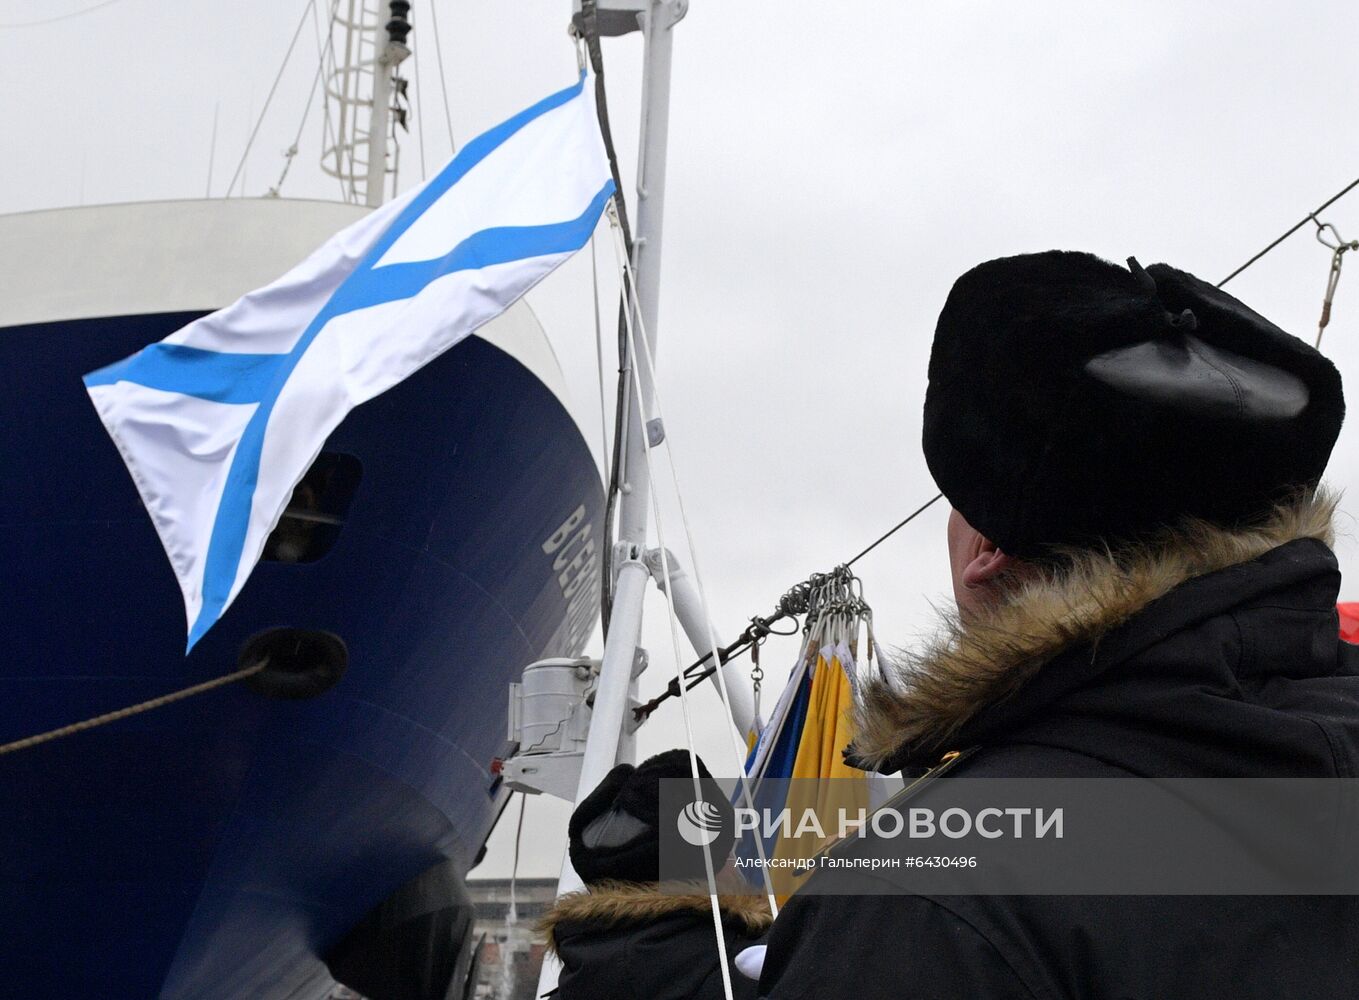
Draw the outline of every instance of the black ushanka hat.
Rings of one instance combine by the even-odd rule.
[[[688,752],[677,748],[656,755],[636,767],[629,764],[618,764],[575,810],[568,824],[568,851],[574,869],[586,885],[607,879],[649,883],[661,877],[662,825],[674,824],[677,817],[661,817],[661,780],[693,779]],[[708,849],[715,869],[721,868],[734,843],[734,809],[700,758],[697,763],[703,797],[716,811],[720,833]],[[706,875],[704,848],[667,839],[666,876],[673,879],[702,879]]]
[[[1217,288],[1167,265],[1119,267],[1087,253],[1052,251],[985,262],[958,278],[940,315],[930,361],[923,438],[926,460],[940,490],[971,525],[1009,554],[1022,558],[1041,556],[1053,547],[1120,543],[1191,515],[1229,527],[1249,522],[1300,490],[1315,489],[1337,437],[1345,410],[1340,375],[1325,357]]]

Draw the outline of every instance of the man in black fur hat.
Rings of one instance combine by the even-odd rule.
[[[1087,254],[1051,252],[990,261],[959,278],[940,316],[929,369],[923,444],[931,472],[953,508],[947,534],[958,608],[934,646],[906,659],[898,676],[865,685],[859,709],[856,759],[885,772],[950,765],[945,777],[1343,778],[1359,775],[1359,661],[1337,638],[1338,565],[1330,549],[1333,501],[1317,487],[1344,417],[1340,376],[1324,357],[1221,291],[1167,265],[1120,267]],[[843,876],[819,870],[783,910],[771,930],[759,988],[770,999],[1116,998],[1135,1000],[1359,997],[1359,896],[911,895],[909,873],[854,874],[864,896],[820,895],[818,881]],[[848,854],[873,847],[871,833]]]
[[[947,538],[957,605],[933,646],[905,659],[898,674],[861,686],[853,760],[887,773],[937,769],[925,795],[956,778],[1352,778],[1359,774],[1359,657],[1338,639],[1339,567],[1329,547],[1334,503],[1318,486],[1344,414],[1340,377],[1328,360],[1221,291],[1167,265],[1120,267],[1087,254],[1051,252],[990,261],[959,278],[941,314],[930,361],[923,446],[932,474],[952,505]],[[909,869],[845,872],[822,869],[784,907],[769,933],[757,992],[769,1000],[1058,1000],[1359,998],[1359,896],[1256,896],[932,895],[920,893]],[[656,941],[668,957],[714,981],[715,947],[706,937],[675,934]],[[886,843],[871,834],[839,845],[840,858],[918,852],[907,839]],[[595,976],[628,974],[616,945],[595,954]],[[664,926],[633,921],[622,936],[636,941]]]

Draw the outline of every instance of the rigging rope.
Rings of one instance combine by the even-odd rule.
[[[1359,178],[1356,178],[1294,225],[1218,283],[1216,287],[1221,288],[1270,252],[1309,221],[1316,222],[1317,215],[1357,186],[1359,186]]]
[[[271,86],[259,116],[253,128],[239,163],[227,189],[225,197],[230,197],[237,181],[240,177],[251,149],[301,33],[302,29],[311,13],[316,0],[309,0],[305,8],[288,46],[280,66]]]
[[[670,598],[667,602],[680,699],[683,706],[697,800],[701,800],[694,743],[689,718],[687,691],[679,665],[682,657],[678,635],[677,614],[673,599],[674,591],[654,475],[653,448],[648,434],[643,434],[642,438],[654,517],[656,521],[660,558],[666,593]],[[712,648],[709,656],[718,657],[717,641],[699,568],[691,527],[684,508],[672,447],[663,436],[669,458],[672,485],[685,535],[701,608],[708,625],[708,637]],[[646,365],[652,386],[651,413],[639,412],[642,423],[649,426],[653,417],[663,428],[664,420],[656,380],[653,360],[642,317],[638,309],[634,326],[631,310],[627,317],[630,349],[634,358],[640,356]],[[725,677],[717,670],[719,697],[728,719],[735,768],[746,807],[754,811],[755,801],[744,766],[745,750],[738,735]],[[631,264],[624,255],[620,227],[612,227],[621,280],[631,291],[630,302],[638,302]],[[761,872],[772,915],[777,917],[778,909],[769,869],[761,841],[757,846]],[[714,919],[720,939],[722,932],[718,912],[715,883],[710,873],[710,888],[713,894]],[[631,375],[641,410],[644,402],[639,373],[633,365]],[[723,946],[724,980],[727,984],[726,953]],[[711,859],[705,850],[705,864],[711,869]],[[611,223],[617,216],[611,213]]]
[[[323,91],[322,107],[324,115],[322,137],[322,160],[324,165],[325,152],[330,149],[335,150],[335,176],[341,192],[341,200],[346,202],[350,201],[349,192],[345,189],[342,167],[342,154],[338,145],[337,130],[331,119],[330,106],[330,92],[327,86]],[[313,25],[319,60],[323,68],[323,75],[335,76],[336,72],[334,53],[334,21],[338,7],[332,9],[332,19],[326,27],[324,44],[322,40],[322,31],[315,7]],[[329,70],[325,69],[329,56]]]
[[[46,25],[86,15],[119,2],[121,0],[101,0],[103,1],[87,7],[63,14],[34,20],[17,22],[0,22],[0,28],[25,28]]]
[[[0,756],[39,745],[149,711],[251,676],[263,670],[269,664],[267,659],[232,673],[118,710],[9,743],[0,746]]]
[[[284,152],[285,161],[278,180],[268,193],[269,197],[278,197],[291,166],[297,154],[304,129],[316,96],[317,89],[322,80],[325,62],[324,51],[322,51],[298,128],[291,144]],[[333,25],[338,6],[339,0],[333,0],[327,21],[328,25]],[[315,10],[314,0],[309,6],[309,10]]]
[[[505,943],[502,947],[508,948],[513,938],[513,930],[519,920],[517,890],[521,844],[526,806],[528,795],[519,792],[520,807],[515,834],[513,860],[509,881],[509,901],[504,920],[505,932]],[[516,971],[513,963],[506,954],[500,964],[500,995],[507,997],[516,995],[515,985]],[[511,800],[515,793],[511,793]]]
[[[212,181],[215,163],[215,154],[220,112],[220,99],[215,103],[210,142],[210,153],[204,198],[211,198]],[[82,184],[82,204],[83,202],[83,182]]]
[[[422,94],[419,66],[419,51],[422,46],[416,45],[412,47],[413,74],[416,91],[415,98],[415,115],[417,130],[421,176],[422,184],[427,180],[425,141],[423,123]]]
[[[437,0],[432,0],[429,4],[433,28],[435,50],[450,148],[450,157],[457,153],[453,128],[451,122],[451,111],[449,103],[449,93],[447,85],[440,36],[437,10],[438,6]]]
[[[753,617],[744,631],[729,645],[704,654],[686,669],[683,675],[689,690],[700,684],[723,664],[763,641],[769,634],[782,635],[793,634],[775,631],[771,626],[779,621],[807,614],[811,609],[811,596],[828,574],[815,574],[785,592],[773,614],[768,617]],[[944,495],[938,494],[926,502],[852,558],[836,569],[845,570],[884,542],[936,503]],[[663,702],[680,694],[680,682],[676,680],[658,696],[634,710],[637,720],[648,718]],[[718,666],[710,664],[716,656]]]
[[[939,493],[922,505],[860,552],[843,564],[844,567],[849,567],[880,545],[943,497],[943,493]]]
[[[609,453],[609,444],[607,422],[607,407],[604,372],[601,313],[599,301],[598,275],[595,233],[592,233],[589,241],[590,247],[592,275],[592,298],[599,395],[601,435],[601,461],[606,461]]]
[[[520,807],[515,836],[512,868],[509,883],[509,907],[511,916],[507,923],[512,924],[516,921],[517,901],[517,882],[519,869],[521,845],[526,806],[528,797],[526,793],[519,792]]]
[[[725,1000],[733,1000],[733,991],[725,933],[722,923],[711,844],[703,844],[703,855],[705,872]],[[672,579],[655,477],[651,443],[648,435],[642,434],[647,477],[650,487],[650,501],[657,534],[662,571],[667,593],[673,594]],[[680,696],[695,802],[703,802],[703,796],[689,702],[686,690],[681,686]],[[621,226],[616,224],[617,212],[611,212],[612,229],[615,234],[614,244],[620,271],[620,279],[626,287],[630,273],[630,263],[621,245]],[[667,602],[670,631],[676,672],[680,671],[681,654],[676,613],[672,602]],[[625,315],[630,348],[635,358],[638,339],[633,321],[633,310],[629,309]],[[631,378],[640,410],[643,404],[639,372],[632,365]],[[638,412],[643,424],[649,419],[648,413]],[[723,697],[729,719],[732,711]]]
[[[613,529],[621,483],[625,436],[629,406],[629,365],[625,313],[629,308],[626,282],[620,294],[618,329],[618,348],[619,364],[615,411],[615,422],[609,481],[607,486],[603,534],[605,542],[601,556],[601,620],[603,631],[607,635],[611,614],[613,575]],[[634,249],[623,192],[623,187],[610,125],[605,82],[605,73],[599,34],[597,0],[581,0],[580,10],[572,22],[572,33],[584,46],[594,75],[597,116],[616,191],[612,200],[621,230],[626,259],[631,263]]]

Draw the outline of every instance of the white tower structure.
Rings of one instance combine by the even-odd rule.
[[[347,200],[376,208],[389,194],[387,179],[390,174],[395,189],[397,158],[388,156],[396,68],[411,54],[405,42],[411,28],[408,18],[410,0],[342,0],[331,29],[335,64],[326,81],[326,99],[339,110],[334,134],[329,136],[322,154],[322,166],[325,172],[340,179]]]

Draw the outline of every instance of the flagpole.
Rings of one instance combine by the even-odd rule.
[[[619,531],[612,562],[617,568],[612,609],[575,800],[577,806],[629,751],[630,741],[624,741],[632,676],[639,649],[643,603],[650,574],[643,560],[646,550],[650,498],[642,412],[650,409],[654,391],[648,366],[628,357],[627,364],[636,366],[642,396],[629,392],[618,517]],[[687,13],[688,0],[598,0],[601,13],[635,13],[644,44],[643,87],[637,179],[633,262],[637,293],[636,305],[653,359],[656,352],[673,28]],[[556,987],[561,966],[545,957],[539,982],[539,995]],[[568,858],[563,859],[558,896],[583,887]]]
[[[387,141],[390,124],[391,78],[393,69],[411,53],[405,43],[410,27],[406,17],[410,5],[408,0],[379,0],[377,24],[374,29],[375,52],[367,155],[368,159],[365,188],[367,206],[377,207],[385,201],[387,166]],[[384,10],[389,19],[384,21]]]
[[[653,389],[647,364],[636,365],[644,405],[638,406],[629,379],[621,482],[622,494],[618,508],[618,540],[614,545],[614,564],[617,568],[613,604],[599,676],[574,802],[579,804],[631,750],[631,740],[625,740],[626,712],[641,636],[641,610],[651,575],[645,562],[650,495],[640,410],[650,409]],[[671,31],[688,10],[688,0],[599,0],[599,10],[615,15],[635,12],[643,40],[643,95],[637,178],[637,225],[633,243],[633,268],[636,274],[638,312],[646,327],[648,345],[655,357],[660,275],[660,242],[665,204],[667,131],[670,120],[670,69]],[[556,988],[561,965],[545,956],[538,982],[538,996]],[[582,889],[583,882],[564,856],[556,895]]]
[[[642,412],[650,409],[654,389],[646,365],[636,364],[642,399],[629,392],[619,514],[619,537],[615,547],[614,565],[618,567],[613,608],[576,797],[577,805],[617,763],[623,732],[629,688],[640,637],[643,601],[650,574],[643,560],[647,541],[650,502]],[[672,30],[687,11],[687,0],[600,0],[600,10],[636,10],[644,44],[643,95],[637,180],[637,223],[634,236],[634,265],[637,289],[637,305],[654,358],[656,342],[670,86]],[[567,863],[563,891],[581,886]]]
[[[656,359],[664,197],[666,174],[672,43],[672,29],[687,10],[687,2],[654,2],[639,16],[645,41],[642,114],[636,189],[637,224],[634,235],[633,263],[636,285],[637,305],[651,357]],[[642,423],[642,410],[650,411],[654,391],[648,366],[629,357],[629,363],[636,367],[641,387],[642,400],[631,398],[628,416],[623,487],[619,513],[619,542],[641,549],[646,545],[650,506]]]

